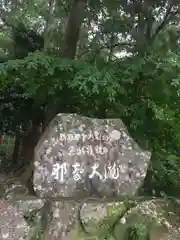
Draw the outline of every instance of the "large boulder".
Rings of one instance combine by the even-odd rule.
[[[180,234],[180,220],[179,216],[180,206],[178,202],[174,203],[173,201],[162,199],[151,199],[139,203],[126,212],[124,210],[125,205],[121,202],[117,203],[85,203],[81,210],[81,220],[84,227],[81,226],[79,221],[79,228],[73,227],[69,234],[69,238],[74,240],[79,239],[84,240],[88,238],[91,239],[105,239],[112,240],[119,239],[117,240],[138,239],[165,240],[179,240]],[[128,233],[131,234],[131,238],[128,237]],[[120,214],[124,212],[126,214]]]
[[[34,161],[34,173],[33,182],[36,193],[41,197],[69,197],[81,199],[87,197],[103,197],[130,196],[134,195],[141,184],[146,174],[151,154],[147,151],[143,151],[131,137],[128,132],[126,127],[120,119],[100,119],[90,118],[74,114],[58,114],[51,122],[35,148]]]
[[[69,235],[74,228],[77,223],[77,214],[79,206],[79,203],[72,201],[67,202],[53,201],[50,208],[51,210],[51,220],[52,221],[48,222],[47,229],[47,239],[50,240],[58,240],[60,239],[65,240],[69,240],[73,239],[74,240],[74,238]]]
[[[58,201],[60,202],[53,201],[51,205],[51,222],[47,225],[47,240],[81,240],[94,239],[98,240],[103,239],[112,240],[119,239],[117,240],[140,239],[163,240],[179,240],[180,232],[180,221],[179,216],[180,206],[178,202],[162,199],[152,199],[144,201],[138,203],[116,202],[101,203],[97,202],[87,202],[83,204],[75,201]],[[127,237],[131,234],[131,238]],[[47,211],[47,207],[44,209]]]
[[[141,202],[135,207],[129,210],[120,221],[124,223],[124,226],[131,226],[133,225],[138,227],[142,226],[147,227],[150,233],[151,238],[149,239],[156,240],[179,240],[180,238],[180,220],[179,216],[180,210],[180,204],[179,200],[168,200],[161,198],[163,199],[153,199]],[[116,227],[114,231],[117,237],[120,233],[121,229],[117,226]]]
[[[43,200],[39,199],[33,200],[25,200],[27,201],[22,200],[18,201],[8,200],[4,199],[0,200],[0,239],[3,240],[32,240],[37,239],[38,232],[40,229],[40,210],[44,204]],[[36,217],[35,222],[34,224],[32,220],[32,219]],[[36,213],[37,211],[37,216],[34,215],[34,211]]]

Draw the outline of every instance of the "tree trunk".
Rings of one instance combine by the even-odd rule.
[[[65,34],[64,49],[62,49],[62,51],[61,56],[65,58],[74,59],[76,52],[78,42],[80,33],[80,29],[84,19],[86,3],[86,0],[73,0],[72,3],[71,7],[70,5],[70,10]]]
[[[34,150],[35,147],[39,139],[41,132],[41,125],[40,123],[36,123],[31,121],[29,121],[28,125],[27,130],[23,138],[23,143],[19,159],[18,164],[20,166],[25,164],[29,164],[33,158]]]
[[[48,4],[49,6],[48,13],[45,20],[45,24],[44,37],[44,51],[46,52],[48,49],[49,45],[52,35],[52,31],[51,29],[53,24],[54,18],[54,13],[56,2],[56,0],[49,0]]]
[[[72,3],[69,14],[64,41],[64,48],[62,49],[61,56],[65,58],[74,59],[75,55],[80,32],[80,30],[84,17],[85,8],[86,4],[86,0],[73,0]],[[31,121],[32,125],[30,129],[28,129],[27,134],[24,138],[23,140],[23,144],[22,149],[19,160],[19,164],[26,165],[32,162],[34,153],[34,149],[36,145],[38,142],[40,135],[40,124],[34,123]],[[57,112],[58,112],[62,111],[58,104],[57,105],[49,106],[48,110],[45,117],[46,121],[47,120],[46,124],[47,124],[56,116]],[[49,111],[50,108],[51,111]]]
[[[65,35],[64,46],[61,53],[61,57],[69,59],[74,59],[76,54],[77,47],[80,33],[80,31],[84,18],[85,13],[86,3],[87,0],[73,0],[71,5],[68,19],[67,24]],[[55,104],[57,105],[50,106],[49,111],[47,111],[46,121],[46,125],[55,117],[58,112],[62,112],[61,106],[59,104]]]
[[[20,135],[20,131],[18,129],[16,132],[15,139],[14,148],[12,157],[13,165],[17,165],[18,161],[19,152],[20,148],[20,139],[21,139]]]

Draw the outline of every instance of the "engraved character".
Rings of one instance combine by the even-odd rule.
[[[94,134],[95,140],[99,140],[99,132],[98,131],[94,131]]]
[[[96,174],[100,179],[101,181],[103,178],[103,177],[97,170],[99,166],[100,165],[96,163],[96,165],[95,163],[92,167],[92,172],[89,176],[89,178],[91,178],[92,179]]]
[[[86,139],[87,137],[87,135],[85,133],[82,133],[81,135],[83,143]]]
[[[103,154],[109,153],[108,152],[108,148],[107,147],[103,147]]]
[[[83,167],[82,169],[80,163],[74,163],[76,164],[72,165],[73,170],[72,175],[73,173],[73,178],[76,182],[77,181],[81,180],[81,173],[82,175],[84,171]]]
[[[53,165],[52,177],[53,175],[57,181],[58,180],[60,179],[60,182],[64,182],[64,177],[67,173],[67,163],[64,163],[62,164],[57,163]]]
[[[73,141],[73,133],[72,135],[71,133],[67,135],[67,141]]]
[[[107,148],[102,146],[103,145],[98,145],[100,146],[95,146],[95,150],[97,154],[101,154],[102,155],[108,152]]]
[[[59,176],[60,164],[56,163],[53,165],[52,172],[52,177],[53,175],[56,180],[60,177]]]
[[[86,147],[86,151],[87,155],[91,155],[92,157],[93,153],[93,150],[91,145],[89,145]]]
[[[99,153],[99,146],[95,146],[95,151],[98,155]]]
[[[114,162],[113,166],[109,164],[108,168],[109,174],[109,178],[112,179],[118,179],[120,175],[119,169]]]
[[[80,147],[78,147],[76,151],[76,153],[79,157],[82,153],[82,151]]]
[[[80,134],[74,134],[74,138],[73,139],[77,141],[80,139]]]
[[[69,146],[68,153],[69,156],[73,156],[77,153],[76,152],[75,146],[71,146],[70,148]]]
[[[86,153],[86,146],[83,146],[81,149],[81,154],[85,155]]]
[[[119,168],[117,167],[115,163],[114,162],[113,166],[110,164],[109,163],[107,167],[105,164],[104,169],[104,177],[105,181],[107,179],[114,179],[114,180],[119,178],[120,174]]]
[[[93,137],[92,132],[89,132],[87,136],[88,141],[89,140],[94,138]]]

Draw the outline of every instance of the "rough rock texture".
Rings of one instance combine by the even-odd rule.
[[[86,233],[84,231],[80,226],[77,229],[76,225],[69,231],[68,238],[60,238],[63,240],[74,240],[99,239],[105,239],[112,240],[116,239],[123,240],[127,240],[126,235],[128,227],[133,226],[138,226],[142,228],[140,234],[139,239],[143,239],[143,228],[149,231],[151,240],[179,240],[180,232],[180,219],[179,217],[180,205],[176,206],[175,207],[174,203],[167,202],[164,200],[149,200],[141,203],[127,212],[118,222],[117,220],[114,230],[109,234],[111,230],[110,226],[116,221],[119,214],[123,208],[123,203],[85,203],[81,211],[81,217],[85,227]]]
[[[49,126],[36,147],[35,152],[35,159],[34,164],[35,168],[34,175],[34,189],[39,196],[56,197],[74,197],[78,198],[89,197],[115,197],[116,195],[123,196],[129,196],[134,195],[145,177],[151,153],[142,150],[133,140],[130,136],[123,122],[119,119],[95,119],[89,118],[75,114],[58,114]]]
[[[29,192],[25,184],[23,184],[20,178],[16,177],[14,177],[4,174],[1,173],[0,176],[0,198],[9,199],[13,199],[14,197],[18,197],[25,196],[29,195]]]
[[[28,196],[28,191],[25,185],[21,183],[20,179],[14,177],[12,178],[8,175],[0,174],[0,231],[0,240],[35,240],[39,230],[38,227],[40,227],[40,211],[44,204],[44,200],[35,198],[35,200],[30,196]],[[16,198],[22,199],[22,200],[16,201],[13,199]],[[25,196],[26,200],[24,200]],[[35,223],[32,222],[35,221]]]
[[[30,226],[24,217],[25,213],[29,212],[35,208],[41,207],[39,206],[40,202],[37,202],[37,206],[36,207],[36,203],[32,204],[32,202],[28,203],[28,200],[26,203],[26,211],[22,206],[18,206],[19,204],[18,202],[17,205],[14,201],[10,202],[6,200],[0,200],[0,240],[31,240],[35,239],[35,236],[37,236],[36,227],[34,226]],[[29,208],[27,208],[33,205],[35,207]]]
[[[63,202],[55,202],[57,201],[53,202],[51,210],[52,210],[52,217],[51,221],[48,225],[48,240],[60,240],[58,239],[66,240],[70,240],[69,235],[69,234],[73,228],[77,220],[77,216],[78,208],[79,204],[75,202],[72,203],[72,202],[67,203]]]
[[[150,231],[151,235],[150,234],[152,240],[179,240],[180,238],[180,219],[179,215],[180,211],[180,203],[175,203],[172,201],[168,201],[161,199],[153,199],[151,200],[142,202],[135,207],[130,210],[126,213],[124,217],[121,221],[125,226],[130,225],[137,224],[135,225],[140,224],[148,227],[149,231]],[[115,230],[115,234],[118,235],[121,229],[117,227]]]
[[[128,211],[126,213],[123,218],[118,218],[121,211],[123,210],[124,206],[122,202],[116,203],[100,203],[96,202],[92,203],[84,203],[81,209],[80,215],[81,223],[79,219],[78,211],[80,203],[71,201],[67,202],[52,202],[51,207],[51,213],[52,217],[47,227],[48,233],[46,240],[79,240],[96,239],[98,240],[103,239],[112,240],[117,239],[122,240],[126,240],[127,227],[137,225],[145,227],[150,231],[151,240],[179,240],[180,232],[180,204],[168,201],[158,199],[154,200],[145,201],[139,204]],[[0,200],[0,240],[29,240],[42,239],[42,234],[40,238],[36,238],[37,232],[35,227],[39,223],[36,221],[34,226],[22,217],[33,210],[39,210],[42,206],[44,202],[40,199],[34,200],[13,202],[13,200]],[[111,228],[115,221],[116,223],[112,232]],[[84,230],[81,225],[82,221],[85,228]]]

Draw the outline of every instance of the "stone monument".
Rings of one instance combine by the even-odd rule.
[[[60,113],[51,122],[35,148],[34,159],[34,174],[33,178],[34,188],[38,196],[43,197],[58,197],[77,198],[82,199],[88,197],[94,197],[98,198],[122,196],[133,196],[141,184],[146,174],[151,154],[149,152],[142,150],[129,134],[126,127],[120,119],[100,119],[90,118],[75,114],[68,114]]]

